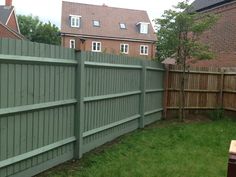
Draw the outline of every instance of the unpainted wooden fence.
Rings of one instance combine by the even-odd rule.
[[[13,176],[25,177],[34,175],[73,158],[80,158],[82,154],[121,135],[161,119],[163,108],[163,95],[164,87],[163,83],[164,71],[164,67],[160,64],[156,62],[137,59],[124,56],[116,56],[107,54],[86,52],[78,53],[73,50],[54,46],[29,42],[6,39],[0,39],[0,177]]]
[[[222,108],[227,111],[236,111],[236,68],[218,68],[196,67],[189,67],[186,76],[186,80],[185,91],[186,97],[185,108],[188,110],[212,110]],[[166,71],[166,75],[168,75],[168,79],[166,81],[166,89],[167,91],[166,102],[165,106],[170,114],[172,110],[177,110],[179,103],[180,76],[182,69],[180,66],[171,66]]]

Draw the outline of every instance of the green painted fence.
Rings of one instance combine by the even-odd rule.
[[[137,59],[124,56],[116,56],[107,54],[86,52],[78,53],[73,50],[60,47],[23,41],[19,41],[6,39],[0,39],[0,177],[13,176],[25,177],[34,175],[73,158],[80,158],[82,154],[91,150],[119,136],[151,123],[160,119],[162,115],[163,85],[164,70],[162,65],[156,62]]]
[[[126,56],[115,56],[106,54],[88,53],[81,53],[79,57],[79,67],[81,71],[79,76],[81,85],[79,98],[80,102],[79,111],[81,115],[78,123],[80,131],[77,136],[79,137],[80,156],[84,153],[121,135],[139,128],[143,128],[144,126],[160,119],[162,115],[163,75],[164,73],[163,66],[154,62],[124,57]]]

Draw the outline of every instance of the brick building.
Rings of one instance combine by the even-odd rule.
[[[6,0],[5,3],[5,5],[1,6],[0,7],[0,37],[3,38],[24,39],[24,36],[21,35],[16,15],[14,6],[12,6],[12,0]]]
[[[216,14],[220,17],[217,22],[212,29],[204,33],[201,39],[206,44],[210,45],[211,49],[215,54],[216,58],[212,60],[202,61],[197,61],[194,65],[202,66],[206,66],[229,67],[236,67],[236,0],[195,0],[192,5],[195,11],[201,13],[212,13]]]
[[[70,2],[64,2],[63,0],[62,5],[61,32],[62,40],[62,45],[65,47],[75,48],[82,51],[105,52],[107,53],[120,54],[120,53],[132,56],[140,56],[145,57],[150,59],[155,57],[156,49],[155,50],[156,36],[146,11],[109,7],[105,5],[100,6]]]

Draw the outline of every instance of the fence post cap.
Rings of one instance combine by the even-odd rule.
[[[229,151],[230,154],[232,154],[236,155],[236,140],[232,140],[231,143]]]

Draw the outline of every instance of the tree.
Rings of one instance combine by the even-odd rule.
[[[59,29],[53,24],[52,25],[49,21],[48,23],[40,23],[38,27],[34,36],[34,39],[32,39],[36,42],[51,44],[60,45],[61,39],[59,35],[60,35]]]
[[[37,42],[49,44],[60,45],[61,40],[60,37],[60,32],[58,28],[53,24],[50,23],[52,22],[45,23],[41,22],[38,17],[35,17],[31,15],[27,16],[23,15],[18,15],[19,27],[22,35],[23,35],[28,39],[33,42]]]
[[[185,86],[186,76],[187,60],[193,57],[199,59],[210,59],[213,57],[213,53],[210,51],[208,46],[201,43],[200,41],[200,37],[203,32],[211,28],[215,23],[217,19],[216,15],[209,14],[195,13],[192,9],[192,7],[188,4],[188,0],[176,4],[173,10],[166,10],[160,19],[156,19],[155,21],[157,28],[158,40],[157,44],[158,56],[158,60],[163,60],[169,57],[177,59],[177,64],[182,65],[182,72],[180,78],[180,83],[179,106],[179,118],[183,121],[185,117],[185,94],[184,90]]]
[[[20,30],[22,35],[23,35],[28,39],[31,41],[33,41],[33,39],[37,30],[38,26],[39,26],[40,22],[38,17],[34,17],[31,15],[27,16],[23,15],[19,15],[17,16]]]

